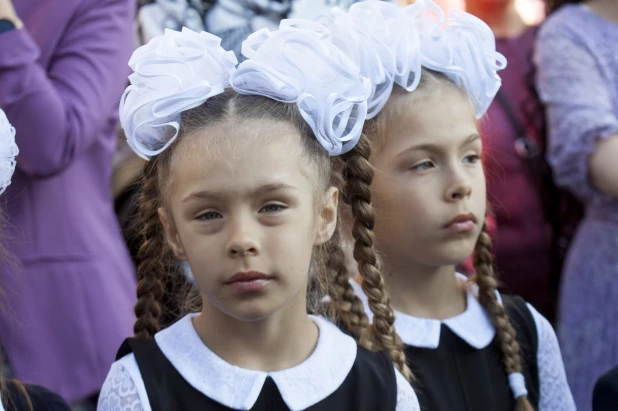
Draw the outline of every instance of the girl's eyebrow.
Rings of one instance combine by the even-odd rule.
[[[410,151],[425,151],[436,152],[440,150],[440,145],[432,143],[420,143],[407,148],[400,153],[400,155],[406,153]],[[481,138],[478,133],[472,133],[462,142],[460,146],[463,147],[473,143]]]
[[[277,182],[263,184],[250,192],[250,196],[261,196],[278,191],[299,191],[297,187],[288,184]],[[219,199],[225,196],[223,193],[219,192],[205,190],[201,190],[191,193],[181,200],[182,204],[188,202],[195,200],[214,200]]]

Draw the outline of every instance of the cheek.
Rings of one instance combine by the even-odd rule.
[[[426,184],[415,185],[404,175],[399,177],[383,178],[378,178],[372,192],[376,222],[375,232],[382,243],[392,241],[396,239],[409,241],[410,233],[425,232],[425,226],[432,221],[432,200],[435,196],[431,191],[431,186]]]
[[[473,181],[472,185],[473,195],[472,194],[473,201],[483,208],[483,214],[486,207],[487,197],[487,192],[486,179],[483,171],[481,170],[478,176]]]

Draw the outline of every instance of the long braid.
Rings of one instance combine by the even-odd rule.
[[[517,341],[515,330],[511,324],[503,305],[499,302],[496,294],[497,282],[492,263],[492,244],[491,239],[487,231],[487,223],[485,223],[476,245],[473,260],[474,265],[476,272],[476,282],[479,288],[479,301],[484,308],[489,312],[492,323],[496,329],[498,338],[503,356],[502,361],[506,371],[509,375],[513,373],[521,373],[520,347]],[[533,411],[533,408],[526,396],[521,396],[516,399],[516,411]]]
[[[165,271],[165,265],[161,255],[164,248],[164,236],[158,214],[159,202],[159,195],[157,161],[152,160],[145,163],[142,190],[139,207],[143,226],[140,232],[142,243],[138,253],[138,274],[139,282],[137,288],[138,301],[135,305],[134,310],[137,318],[134,327],[134,333],[136,338],[150,339],[160,328],[161,306],[160,302],[165,290],[161,279]]]
[[[358,263],[359,273],[363,279],[362,288],[368,298],[369,306],[374,315],[373,322],[367,329],[367,334],[364,343],[369,345],[376,344],[374,348],[388,351],[395,365],[408,380],[412,379],[412,374],[406,363],[403,343],[397,334],[394,327],[395,316],[390,304],[390,299],[385,289],[383,280],[379,267],[379,260],[374,247],[374,235],[373,231],[375,220],[371,202],[371,193],[370,188],[373,178],[373,170],[369,162],[371,150],[367,137],[363,134],[359,142],[352,151],[345,155],[346,164],[343,175],[346,182],[344,192],[344,198],[349,202],[354,219],[352,234],[355,241],[354,252],[354,257]]]
[[[331,311],[335,311],[335,316],[341,323],[346,331],[358,341],[368,327],[368,318],[365,312],[362,302],[355,292],[351,284],[346,262],[346,257],[340,242],[340,230],[338,226],[327,247],[325,264],[329,281],[328,293],[331,299],[330,304]]]

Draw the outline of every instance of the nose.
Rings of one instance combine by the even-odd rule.
[[[445,191],[445,200],[448,202],[452,202],[464,199],[470,196],[472,191],[472,187],[470,179],[462,169],[458,167],[454,167],[450,173],[448,180],[447,187]]]
[[[259,246],[256,236],[255,229],[250,222],[244,219],[240,219],[230,224],[228,240],[226,247],[226,254],[231,258],[241,258],[249,256],[254,256],[259,254]]]

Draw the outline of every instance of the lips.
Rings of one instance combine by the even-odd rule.
[[[261,280],[269,280],[273,277],[260,272],[252,271],[250,272],[240,272],[231,277],[225,284],[230,284],[236,282],[247,282]]]
[[[228,287],[235,292],[240,293],[248,293],[260,291],[269,284],[270,284],[274,277],[260,272],[250,271],[252,272],[241,272],[236,274],[224,283]]]
[[[444,226],[443,228],[453,233],[465,233],[473,231],[475,229],[477,222],[476,216],[472,212],[467,214],[461,214],[457,216]]]

